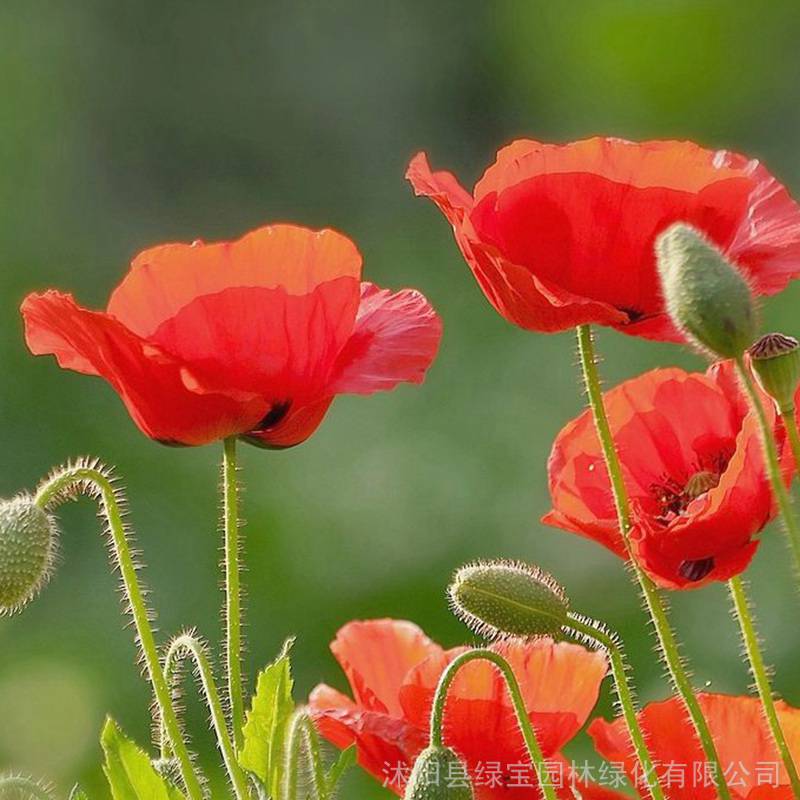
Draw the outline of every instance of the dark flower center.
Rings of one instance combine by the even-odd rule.
[[[663,481],[652,485],[651,490],[660,508],[657,518],[666,525],[674,517],[684,513],[691,502],[716,487],[720,480],[721,470],[704,469],[694,473],[682,484],[672,478],[667,478]]]

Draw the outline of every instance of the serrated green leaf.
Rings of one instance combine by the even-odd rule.
[[[133,742],[125,737],[115,722],[108,718],[101,737],[101,742],[106,759],[104,771],[111,789],[113,800],[185,800],[184,795],[175,787],[170,785],[155,769],[146,753]]]
[[[292,640],[288,640],[280,656],[258,676],[257,686],[243,731],[244,745],[239,755],[239,761],[242,767],[256,775],[266,787],[271,797],[277,797],[282,780],[283,755],[287,726],[295,708],[292,693],[293,684],[289,656]]]
[[[328,771],[326,778],[327,790],[331,795],[346,771],[356,764],[357,750],[355,745],[351,745],[339,753],[338,757],[331,766]]]

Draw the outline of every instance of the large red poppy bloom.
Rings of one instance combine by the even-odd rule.
[[[735,800],[789,800],[793,797],[788,778],[764,718],[760,701],[755,698],[700,693],[698,699],[718,750],[721,766]],[[679,699],[673,698],[666,701],[650,704],[637,717],[646,736],[655,767],[668,800],[716,800],[717,795],[702,747]],[[624,719],[610,721],[595,719],[587,729],[599,753],[610,762],[622,764],[634,785],[638,785],[642,797],[650,797],[642,783],[642,774],[634,757]],[[789,747],[796,762],[800,762],[800,711],[782,702],[776,702],[778,716]]]
[[[356,743],[360,765],[399,795],[418,754],[428,744],[430,715],[436,686],[446,666],[467,648],[444,650],[412,623],[390,620],[351,622],[340,630],[331,648],[350,682],[353,699],[324,684],[317,687],[310,697],[310,711],[322,736],[341,749]],[[532,800],[540,795],[501,675],[487,662],[470,662],[459,672],[450,691],[445,712],[445,741],[466,763],[478,800]],[[596,703],[599,688],[608,668],[604,655],[573,644],[543,639],[528,643],[512,642],[492,646],[508,660],[520,683],[530,717],[536,727],[545,758],[559,760],[558,750],[579,731]],[[556,769],[553,781],[563,797],[572,799],[569,775]],[[585,798],[615,797],[596,788],[583,788]]]
[[[612,326],[626,333],[663,340],[682,340],[664,310],[656,271],[653,247],[656,235],[679,220],[699,228],[745,271],[758,295],[774,295],[800,274],[800,208],[759,162],[727,151],[709,151],[689,142],[667,141],[633,142],[612,138],[594,138],[562,145],[520,139],[501,150],[470,195],[449,172],[432,172],[423,152],[414,157],[406,173],[417,194],[431,197],[452,225],[459,247],[489,301],[502,316],[525,329],[553,332],[588,323]]]
[[[236,434],[265,447],[287,447],[300,443],[314,432],[337,393],[367,394],[392,388],[402,381],[421,383],[436,353],[441,335],[441,320],[423,296],[412,289],[393,293],[360,281],[362,259],[353,242],[333,230],[314,231],[292,225],[275,225],[257,229],[235,242],[171,244],[151,248],[135,257],[130,271],[112,295],[105,313],[79,307],[70,295],[54,291],[29,295],[22,304],[28,346],[34,354],[54,354],[62,367],[105,378],[120,395],[136,424],[149,437],[170,444],[199,445]]]
[[[764,467],[757,423],[738,387],[730,361],[713,366],[707,373],[688,373],[676,368],[658,369],[625,382],[603,395],[631,501],[633,525],[630,536],[634,556],[655,582],[666,588],[693,588],[714,580],[724,581],[746,569],[758,546],[756,536],[775,514],[772,492]],[[547,463],[553,508],[543,519],[545,523],[591,538],[623,558],[627,555],[617,522],[611,487],[591,414],[588,410],[560,431]],[[768,412],[774,422],[771,402]]]

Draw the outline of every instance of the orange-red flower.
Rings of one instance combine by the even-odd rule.
[[[688,373],[676,368],[658,369],[625,382],[603,395],[631,501],[633,525],[630,535],[634,556],[656,583],[667,588],[693,588],[714,580],[724,581],[746,569],[758,546],[756,536],[775,514],[772,492],[764,467],[757,424],[737,386],[730,361],[713,366],[707,373]],[[562,429],[554,444],[547,467],[553,508],[542,520],[548,524],[589,537],[623,557],[627,554],[618,526],[610,483],[590,411],[585,412]],[[768,414],[775,416],[770,403]]]
[[[350,682],[353,700],[325,684],[317,687],[310,697],[310,711],[322,735],[340,749],[356,743],[360,765],[400,795],[417,754],[428,744],[430,716],[435,689],[446,666],[467,648],[444,650],[412,623],[390,619],[350,623],[340,630],[331,648]],[[470,662],[458,674],[449,693],[444,722],[444,740],[466,762],[478,800],[532,800],[540,795],[501,675],[488,662]],[[559,759],[558,750],[579,731],[596,703],[599,688],[608,668],[605,656],[574,644],[543,639],[528,643],[510,642],[492,646],[508,660],[520,683],[530,717],[536,727],[545,758]],[[564,772],[562,781],[556,773],[553,784],[563,783],[559,796],[572,799],[569,776]],[[584,797],[613,797],[598,788],[590,788]]]
[[[459,247],[491,305],[510,322],[530,330],[552,332],[587,323],[609,325],[629,334],[664,340],[681,340],[664,309],[655,268],[653,246],[656,236],[674,222],[684,221],[705,232],[746,274],[758,295],[774,295],[800,274],[800,208],[759,162],[731,152],[706,150],[690,142],[658,141],[635,143],[613,138],[595,138],[562,145],[520,139],[501,150],[470,195],[449,172],[431,172],[425,154],[417,154],[406,173],[417,194],[432,198],[453,227]]]
[[[170,444],[199,445],[236,434],[265,447],[287,447],[300,443],[314,432],[337,393],[367,394],[392,388],[402,381],[420,383],[435,356],[441,335],[441,321],[424,297],[413,289],[392,293],[360,280],[362,258],[352,241],[333,230],[313,231],[293,225],[272,225],[254,231],[235,242],[169,244],[148,249],[136,257],[128,274],[113,293],[104,313],[80,307],[70,295],[54,291],[29,295],[22,304],[28,346],[34,354],[54,354],[62,367],[105,378],[120,395],[136,424],[149,437]]]
[[[698,699],[716,745],[728,785],[735,800],[789,800],[793,797],[788,778],[763,716],[763,710],[757,698],[700,693]],[[668,800],[716,800],[717,795],[702,747],[679,699],[673,698],[666,701],[650,704],[638,715],[655,767]],[[629,736],[624,722],[621,718],[611,722],[595,719],[587,729],[599,753],[610,762],[624,765],[625,770],[644,798],[650,796],[642,785],[642,774],[633,756]],[[800,710],[777,701],[777,711],[786,740],[796,762],[800,762]]]

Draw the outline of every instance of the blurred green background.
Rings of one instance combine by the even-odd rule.
[[[319,680],[345,685],[326,647],[339,625],[355,617],[390,616],[414,619],[447,645],[468,637],[447,611],[442,592],[453,567],[474,557],[505,556],[535,560],[564,581],[577,607],[606,620],[624,635],[643,699],[661,698],[667,692],[637,600],[619,562],[589,542],[538,525],[548,506],[544,460],[556,431],[581,408],[571,336],[537,336],[514,329],[489,309],[452,242],[448,227],[431,204],[414,199],[402,176],[408,159],[420,147],[471,185],[502,144],[518,136],[563,140],[604,132],[633,138],[685,137],[761,157],[781,179],[800,193],[800,5],[795,1],[667,0],[563,3],[442,0],[287,2],[184,0],[5,0],[0,6],[0,310],[5,324],[0,346],[4,379],[0,400],[0,494],[33,486],[52,466],[84,452],[101,456],[124,476],[163,635],[195,623],[216,644],[219,639],[217,448],[168,450],[141,437],[110,387],[26,354],[17,308],[27,290],[53,286],[71,290],[86,304],[100,308],[137,250],[162,241],[231,238],[270,220],[338,227],[356,239],[365,256],[365,275],[386,286],[421,288],[441,311],[447,333],[426,385],[368,398],[341,397],[312,441],[279,454],[242,447],[248,544],[249,673],[272,658],[288,633],[299,635],[295,656],[299,698]],[[131,633],[123,628],[93,506],[86,501],[63,510],[63,562],[50,588],[21,617],[0,620],[0,769],[12,766],[52,778],[63,792],[77,779],[102,798],[97,735],[107,711],[143,743],[148,739],[148,693],[135,665]],[[675,615],[699,684],[721,691],[744,692],[749,682],[722,586],[674,597]],[[776,687],[788,700],[800,703],[797,615],[783,543],[776,529],[768,535],[751,574],[769,658],[778,666]],[[605,331],[600,338],[609,383],[670,362],[702,369],[701,360],[678,347],[654,345]],[[799,285],[765,305],[765,326],[798,333]],[[214,756],[202,709],[191,700],[188,719],[199,748]],[[348,800],[385,796],[378,785],[354,773],[343,795]],[[569,754],[588,754],[578,742]]]

